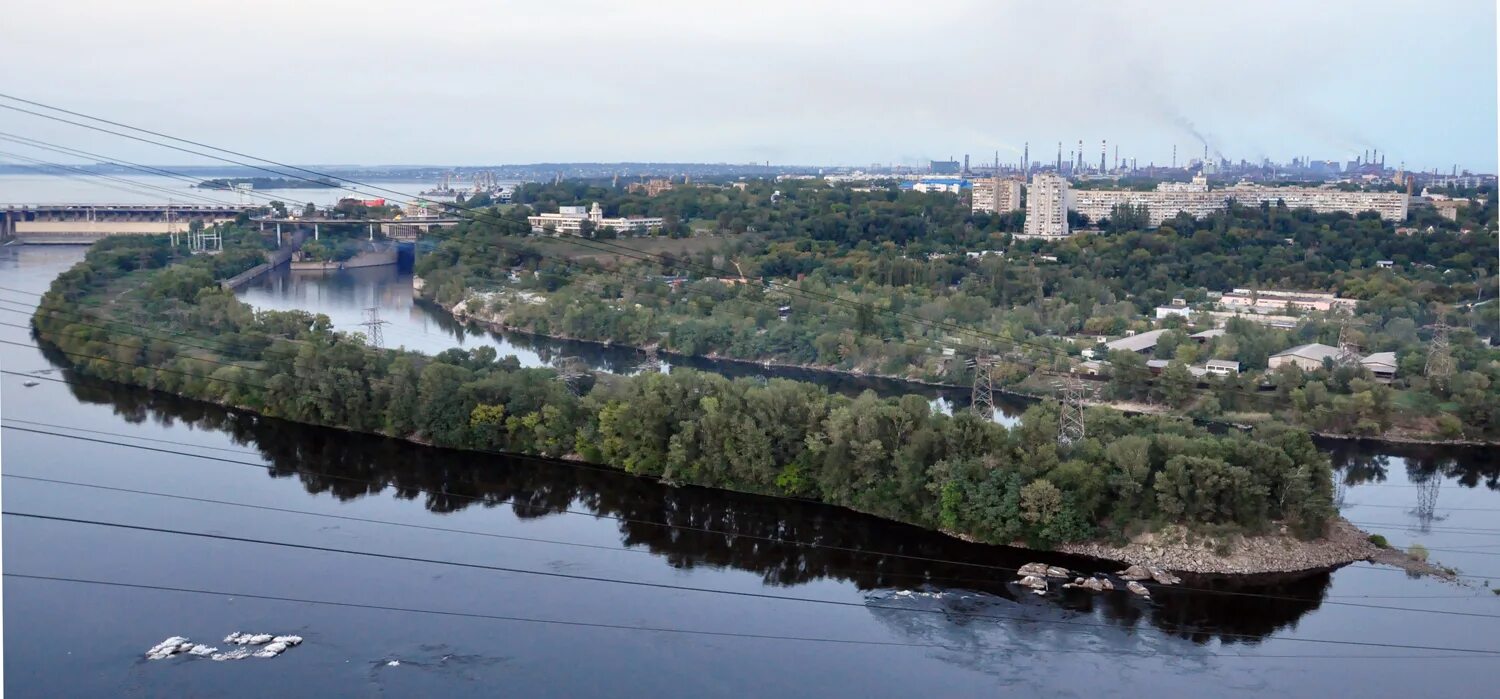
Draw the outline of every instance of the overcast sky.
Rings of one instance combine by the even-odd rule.
[[[1088,161],[1098,162],[1101,138],[1142,164],[1201,155],[1204,142],[1231,159],[1350,158],[1372,147],[1388,153],[1388,165],[1497,170],[1496,13],[1494,0],[1177,2],[1171,1],[790,2],[425,0],[418,2],[295,0],[7,0],[0,54],[2,92],[279,160],[306,163],[492,164],[549,161],[770,161],[774,164],[921,163],[950,156],[1015,161],[1028,140],[1033,160],[1049,161],[1083,141]],[[0,110],[0,130],[157,164],[198,162],[182,155]]]

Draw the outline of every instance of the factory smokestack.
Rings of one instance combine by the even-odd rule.
[[[1101,141],[1101,154],[1099,164],[1099,172],[1103,174],[1106,170],[1107,142],[1107,138]]]
[[[1023,154],[1022,171],[1023,179],[1029,175],[1029,168],[1030,164],[1029,157],[1029,142],[1025,142],[1023,148]]]
[[[1172,167],[1174,170],[1177,166],[1177,147],[1174,143],[1172,151]]]
[[[1062,170],[1061,166],[1062,160],[1062,152],[1061,147],[1062,143],[1058,141],[1058,146],[1056,162],[1056,171],[1060,174]]]

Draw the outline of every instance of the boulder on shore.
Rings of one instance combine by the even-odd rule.
[[[1096,577],[1085,578],[1079,577],[1072,582],[1064,585],[1065,588],[1073,588],[1084,589],[1095,592],[1109,591],[1114,589],[1113,583],[1107,579]]]
[[[1029,576],[1045,576],[1047,572],[1048,566],[1042,563],[1028,563],[1021,566],[1017,571],[1017,575],[1022,577]]]
[[[1127,589],[1131,592],[1141,597],[1148,599],[1151,597],[1149,590],[1138,582],[1132,580],[1127,582]]]
[[[1026,575],[1017,582],[1023,586],[1040,591],[1045,591],[1048,586],[1046,579],[1042,577],[1033,575]]]
[[[1145,566],[1137,565],[1132,564],[1126,569],[1115,574],[1126,581],[1137,581],[1141,580],[1152,579],[1152,576]]]
[[[1061,578],[1068,578],[1071,574],[1068,569],[1056,566],[1050,566],[1046,564],[1033,562],[1025,564],[1017,570],[1017,574],[1022,577],[1030,575],[1031,576]]]
[[[1168,571],[1159,568],[1151,567],[1147,567],[1152,579],[1159,584],[1166,585],[1175,585],[1180,583],[1181,579]]]

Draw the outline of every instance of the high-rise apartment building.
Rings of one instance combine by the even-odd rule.
[[[1021,210],[1022,183],[1016,179],[994,177],[974,180],[971,191],[971,211],[975,213],[1008,213]]]
[[[1040,236],[1066,236],[1069,232],[1067,216],[1070,188],[1067,179],[1051,173],[1039,173],[1033,177],[1027,193],[1027,214],[1024,229],[1025,235]]]

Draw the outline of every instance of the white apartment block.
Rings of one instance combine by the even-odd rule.
[[[527,217],[534,233],[544,233],[550,231],[556,234],[580,234],[584,220],[593,222],[595,232],[607,227],[619,233],[646,233],[663,225],[663,219],[658,217],[605,218],[599,204],[595,202],[587,211],[584,206],[560,206],[558,213],[545,213]]]
[[[1027,214],[1024,227],[1024,234],[1030,236],[1043,236],[1060,237],[1069,235],[1067,215],[1070,188],[1067,180],[1057,175],[1048,173],[1040,173],[1033,176],[1028,193]]]
[[[1354,214],[1373,210],[1385,220],[1400,221],[1406,219],[1409,199],[1406,194],[1399,192],[1347,192],[1329,187],[1271,187],[1243,184],[1211,191],[1205,178],[1200,174],[1188,183],[1161,183],[1153,191],[1107,190],[1069,190],[1068,209],[1084,215],[1094,222],[1112,217],[1116,207],[1122,205],[1146,208],[1149,226],[1155,227],[1183,212],[1198,218],[1226,209],[1231,200],[1247,206],[1284,202],[1288,208],[1309,208],[1319,213],[1343,212]]]
[[[975,180],[971,190],[971,212],[976,213],[1010,213],[1021,209],[1022,187],[1021,181],[1015,179],[994,177]]]

